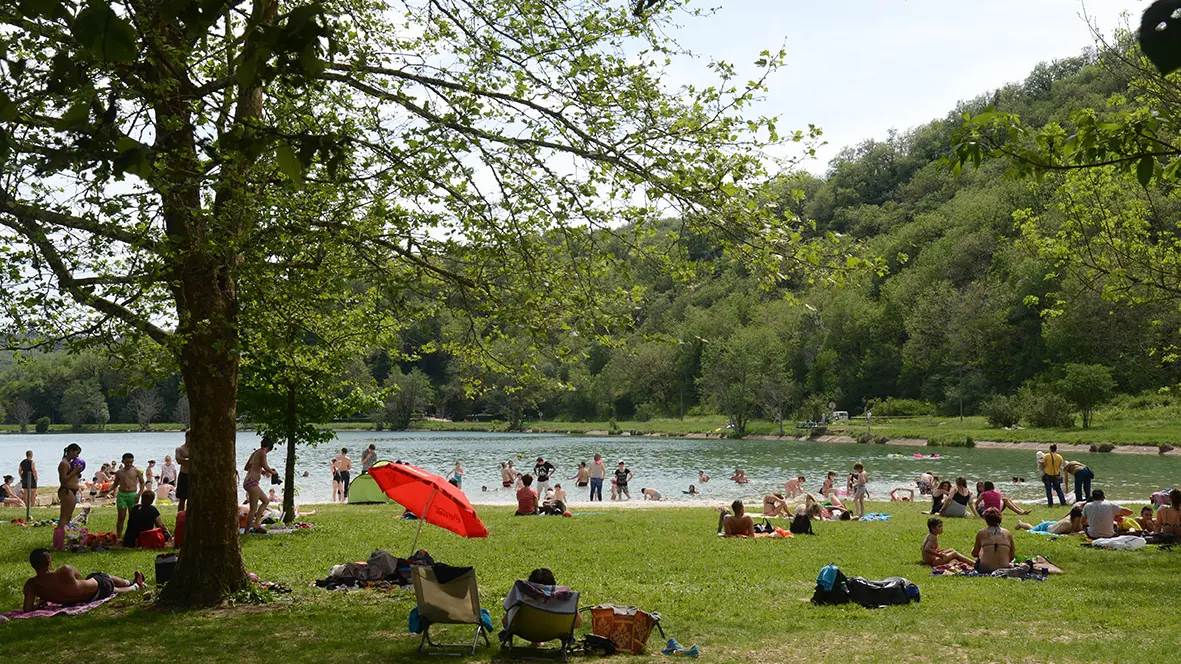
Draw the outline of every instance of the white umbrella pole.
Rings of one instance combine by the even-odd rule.
[[[423,514],[417,515],[419,518],[419,522],[413,544],[412,545],[411,555],[412,557],[416,550],[417,541],[421,532],[422,526],[431,502],[434,496],[439,491],[434,488],[429,496],[423,509]]]

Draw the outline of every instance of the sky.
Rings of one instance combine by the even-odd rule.
[[[819,150],[817,160],[803,165],[812,172],[823,173],[830,159],[842,148],[869,138],[884,139],[890,129],[904,130],[945,116],[958,102],[1024,79],[1037,63],[1076,55],[1095,41],[1083,16],[1083,9],[1105,35],[1121,25],[1121,13],[1128,12],[1133,27],[1151,2],[1142,0],[1056,0],[705,0],[705,4],[720,7],[713,17],[682,20],[683,28],[672,33],[682,44],[699,54],[739,65],[748,76],[755,74],[753,63],[760,50],[788,49],[788,65],[770,80],[770,93],[757,109],[761,114],[780,116],[780,132],[816,124],[823,130],[828,145]],[[689,77],[688,71],[673,72],[673,78]]]

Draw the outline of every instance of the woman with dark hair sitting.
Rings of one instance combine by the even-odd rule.
[[[1010,568],[1015,555],[1015,545],[1012,533],[1001,526],[1002,519],[1000,510],[993,508],[984,509],[983,516],[987,525],[977,533],[972,554],[976,559],[975,566],[978,572],[985,573]]]

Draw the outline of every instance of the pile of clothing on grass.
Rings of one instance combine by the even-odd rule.
[[[1043,556],[1038,556],[1009,568],[986,572],[977,571],[972,565],[958,561],[936,566],[932,568],[931,576],[954,576],[1004,578],[1023,580],[1044,581],[1048,575],[1063,574],[1063,570],[1052,563]]]
[[[342,590],[372,588],[381,589],[403,588],[412,585],[411,565],[433,565],[435,560],[424,550],[420,549],[408,559],[398,558],[382,550],[374,551],[366,562],[349,562],[333,566],[326,578],[315,581],[315,586],[329,590]]]

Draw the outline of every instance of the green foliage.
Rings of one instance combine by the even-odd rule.
[[[1026,422],[1030,426],[1042,428],[1069,428],[1073,426],[1074,420],[1074,406],[1065,398],[1044,388],[1037,388],[1030,386],[1026,386],[1021,389],[1016,397],[1019,404],[1021,420]]]
[[[46,416],[42,416],[36,420],[35,429],[36,433],[41,434],[48,433],[50,425],[50,419]]]
[[[1020,404],[1017,398],[1001,395],[995,395],[981,405],[980,414],[984,416],[990,426],[1001,428],[1010,428],[1016,426],[1020,419]]]
[[[1103,443],[1098,445],[1096,451],[1099,453],[1109,453],[1113,451],[1115,445],[1108,443]]]
[[[875,416],[890,417],[911,417],[932,415],[936,412],[935,405],[921,400],[889,397],[881,400],[873,400],[867,407]]]
[[[883,445],[888,443],[890,439],[885,436],[878,436],[873,439],[874,444]],[[968,446],[973,446],[972,444]]]
[[[428,377],[421,370],[415,369],[405,375],[398,372],[392,373],[388,380],[389,394],[384,403],[384,419],[392,430],[402,430],[410,428],[411,420],[433,401],[433,388]]]
[[[109,412],[97,378],[91,378],[72,383],[64,391],[62,397],[62,410],[64,419],[70,424],[75,431],[81,431],[84,424],[89,423],[95,423],[102,427],[109,419]]]
[[[1100,365],[1087,365],[1075,363],[1070,363],[1062,366],[1063,376],[1057,383],[1057,390],[1059,394],[1074,404],[1082,413],[1083,429],[1089,428],[1094,407],[1107,400],[1116,385],[1110,368]]]
[[[874,437],[868,433],[861,433],[856,438],[856,442],[859,444],[869,444],[874,441]]]

